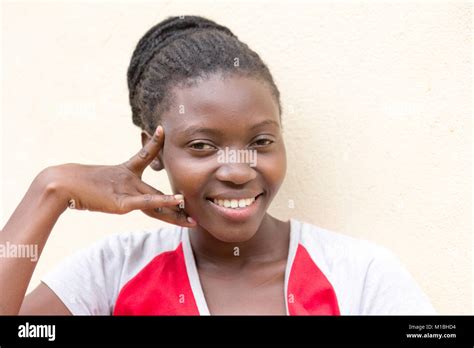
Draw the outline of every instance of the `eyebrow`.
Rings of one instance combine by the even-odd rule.
[[[197,126],[190,126],[183,130],[183,134],[188,137],[190,137],[196,134],[207,134],[211,135],[222,136],[223,134],[222,132],[216,129]]]
[[[222,136],[223,134],[220,130],[212,128],[209,128],[197,126],[190,126],[183,130],[184,135],[190,137],[196,134],[206,134],[218,136]],[[279,127],[279,123],[273,120],[271,120],[267,119],[250,127],[251,131],[252,130],[268,125],[271,125]]]
[[[264,126],[269,125],[273,125],[279,127],[280,127],[279,123],[274,120],[268,119],[254,125],[249,129],[253,129],[251,130]]]

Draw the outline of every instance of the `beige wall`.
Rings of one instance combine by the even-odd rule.
[[[441,314],[472,314],[473,269],[472,258],[472,130],[471,3],[455,1],[437,2],[280,2],[272,1],[182,2],[168,1],[88,4],[4,3],[2,31],[3,46],[1,162],[2,227],[13,211],[36,174],[46,166],[66,162],[114,164],[128,159],[140,147],[139,131],[132,125],[126,87],[126,70],[134,46],[147,29],[169,15],[194,14],[206,16],[228,26],[267,61],[282,93],[284,127],[289,163],[286,181],[270,211],[282,219],[293,217],[336,231],[374,241],[394,251],[415,277]],[[117,216],[68,210],[57,223],[33,278],[32,288],[43,274],[67,255],[110,233],[154,227],[161,223],[139,213]],[[169,191],[166,175],[147,171],[144,180],[165,191]],[[293,200],[295,208],[288,208],[288,200]]]

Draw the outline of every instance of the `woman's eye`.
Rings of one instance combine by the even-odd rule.
[[[261,147],[262,146],[267,146],[273,143],[275,141],[273,141],[269,139],[260,139],[256,141],[252,144],[254,144]]]
[[[190,146],[192,149],[199,150],[212,150],[216,148],[212,145],[206,143],[200,142],[196,143],[190,144]]]

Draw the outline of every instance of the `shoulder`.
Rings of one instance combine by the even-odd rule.
[[[324,263],[329,269],[341,263],[363,266],[367,267],[374,258],[389,257],[394,255],[386,248],[368,240],[349,236],[339,232],[335,232],[312,224],[295,220],[291,220],[298,237],[300,245],[306,248],[307,252],[313,257],[317,258],[320,263]]]
[[[293,228],[298,234],[300,246],[305,248],[313,261],[324,274],[332,285],[337,296],[342,314],[434,314],[435,312],[429,300],[396,255],[387,248],[367,240],[353,237],[329,230],[307,223],[292,220]]]
[[[167,226],[149,230],[144,230],[121,233],[116,233],[108,236],[93,245],[92,248],[96,248],[100,250],[109,250],[113,253],[117,252],[117,253],[129,258],[139,253],[141,257],[154,256],[159,253],[175,249],[181,241],[182,235],[182,228],[178,226]]]
[[[181,227],[171,225],[154,229],[112,234],[100,240],[68,257],[45,276],[41,280],[60,298],[73,314],[111,314],[111,310],[121,288],[153,259],[162,253],[176,249],[181,241],[183,231]]]
[[[308,223],[292,220],[298,235],[300,246],[304,247],[316,264],[322,269],[324,273],[330,276],[347,278],[349,272],[355,281],[357,277],[363,281],[368,273],[372,275],[377,272],[387,272],[402,267],[398,257],[391,251],[387,248],[369,240],[354,237],[313,225]]]
[[[108,274],[114,274],[115,278],[113,281],[115,290],[119,289],[151,262],[154,258],[163,253],[174,250],[178,247],[182,240],[183,228],[171,225],[170,226],[160,227],[156,229],[127,232],[125,233],[116,233],[104,238],[83,251],[84,255],[90,254],[94,260],[89,266],[90,272],[95,272],[94,267],[99,261],[102,265],[101,272],[105,269]],[[115,292],[114,297],[118,294]]]
[[[128,232],[111,234],[80,250],[68,258],[68,262],[75,262],[81,264],[95,264],[102,263],[107,267],[109,271],[120,272],[125,266],[129,273],[135,268],[150,261],[154,257],[161,253],[175,249],[180,243],[182,236],[182,229],[178,226],[166,226],[147,230],[140,230]],[[94,273],[94,268],[90,270]]]

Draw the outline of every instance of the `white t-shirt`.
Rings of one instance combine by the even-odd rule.
[[[172,226],[155,230],[112,235],[69,257],[41,280],[52,289],[74,315],[210,315],[199,278],[189,239],[189,229],[177,226]],[[285,299],[287,314],[292,315],[432,315],[437,314],[429,300],[397,258],[388,250],[373,243],[326,230],[291,218],[289,254],[285,274]]]

